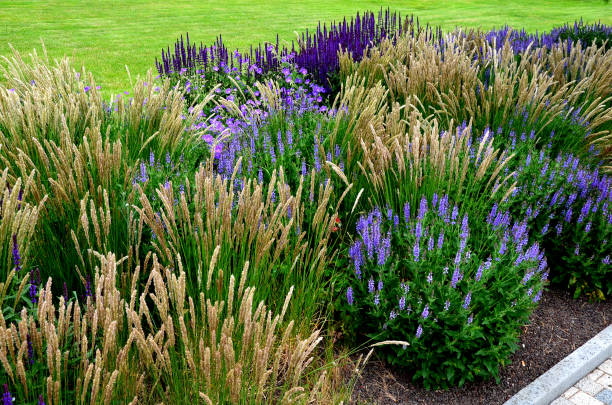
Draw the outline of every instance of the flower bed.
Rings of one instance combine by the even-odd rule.
[[[342,372],[354,352],[377,356],[420,388],[443,389],[507,381],[508,364],[515,371],[519,344],[549,286],[592,301],[610,299],[612,235],[612,53],[609,26],[569,24],[538,36],[504,28],[487,32],[443,31],[382,10],[306,33],[291,47],[263,43],[248,54],[227,51],[220,37],[210,48],[180,41],[156,63],[159,76],[139,79],[131,91],[103,101],[92,74],[74,70],[66,59],[54,66],[34,54],[29,64],[16,52],[2,72],[7,83],[0,87],[0,185],[0,264],[0,378],[6,403],[114,402],[229,403],[309,402],[332,403],[350,399],[358,373],[351,374],[348,385]]]

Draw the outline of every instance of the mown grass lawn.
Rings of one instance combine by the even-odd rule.
[[[588,22],[612,23],[612,5],[602,0],[545,0],[541,1],[525,0],[512,1],[502,0],[408,0],[383,2],[358,0],[304,0],[296,1],[278,0],[174,1],[144,0],[99,1],[65,0],[43,1],[2,1],[0,8],[0,56],[10,53],[8,42],[23,52],[40,47],[40,39],[44,41],[50,57],[73,56],[76,65],[84,64],[93,73],[105,96],[124,90],[130,86],[125,65],[134,76],[154,67],[154,58],[160,55],[161,49],[173,44],[177,37],[189,31],[192,41],[210,43],[220,33],[231,47],[245,48],[251,44],[274,39],[277,32],[283,41],[295,38],[294,32],[316,27],[318,21],[327,21],[353,15],[360,10],[375,10],[387,6],[404,14],[414,13],[423,21],[450,29],[456,26],[491,28],[505,24],[524,28],[530,31],[549,29],[554,26],[581,18]]]

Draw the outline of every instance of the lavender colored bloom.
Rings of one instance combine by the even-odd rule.
[[[455,266],[457,266],[458,267],[461,262],[462,257],[461,250],[459,250],[456,254],[454,261]]]
[[[429,315],[429,308],[428,304],[426,304],[421,315],[423,319],[427,319]]]
[[[39,394],[38,405],[45,405],[45,402],[44,402],[42,394],[40,396]]]
[[[448,300],[446,300],[444,307],[444,311],[447,311],[450,307],[450,301]]]
[[[93,297],[92,293],[91,286],[90,276],[88,274],[86,278],[85,293],[85,297]]]
[[[466,309],[467,309],[471,301],[471,290],[466,296],[464,301],[463,308]]]
[[[362,247],[361,241],[356,241],[349,249],[349,256],[353,261],[355,268],[355,272],[358,278],[361,279],[361,272],[360,268],[363,263],[363,259],[361,245]]]
[[[432,272],[429,272],[428,276],[427,277],[427,281],[430,285],[433,281],[433,276]]]
[[[418,262],[419,260],[420,253],[419,244],[418,240],[417,240],[414,245],[413,248],[413,257],[415,262]]]
[[[524,278],[523,278],[521,283],[524,285],[526,285],[529,280],[531,279],[535,272],[533,270],[525,274]]]
[[[379,246],[377,253],[377,264],[380,266],[384,265],[388,257],[390,250],[390,237],[387,237],[382,240],[382,242]]]
[[[533,298],[532,300],[534,303],[538,303],[540,301],[542,294],[542,289],[540,289]]]
[[[461,234],[460,233],[461,238],[467,238],[469,231],[468,222],[468,218],[467,214],[465,214],[462,219]]]
[[[12,238],[13,242],[13,250],[12,252],[15,269],[18,274],[21,269],[21,260],[17,239],[17,235],[13,234]]]
[[[372,279],[371,278],[368,282],[368,291],[369,293],[373,293],[375,291],[374,280]]]
[[[140,182],[144,183],[145,182],[149,179],[148,178],[146,170],[146,165],[143,163],[141,163],[140,168]]]
[[[37,288],[36,283],[34,277],[34,270],[30,270],[30,286],[29,293],[30,299],[32,303],[37,303]]]
[[[68,294],[67,285],[65,281],[63,284],[63,290],[64,302],[68,302]]]
[[[398,228],[399,224],[399,217],[398,215],[394,215],[393,220],[395,230],[396,229]]]
[[[418,340],[421,336],[423,332],[423,328],[422,328],[421,324],[419,324],[415,335]]]
[[[440,218],[446,219],[446,215],[448,207],[448,196],[444,195],[440,199],[438,207],[438,214]]]
[[[500,245],[499,252],[499,256],[503,256],[507,250],[506,240],[504,239],[503,239]]]
[[[608,255],[602,259],[602,264],[606,265],[610,264],[611,260],[610,259],[610,255]]]
[[[399,308],[400,310],[404,310],[406,302],[406,298],[403,296],[402,296],[399,301]]]
[[[459,269],[457,266],[454,271],[452,276],[451,285],[453,289],[455,288],[460,278],[460,274]]]
[[[27,343],[28,357],[28,361],[30,366],[34,364],[34,353],[31,338],[29,334],[27,334]]]
[[[467,324],[470,325],[473,321],[473,314],[470,314],[470,315],[467,320]]]
[[[353,305],[354,300],[353,295],[353,291],[351,287],[349,287],[348,286],[346,295],[347,297],[347,301],[349,305]]]
[[[390,313],[390,319],[395,319],[397,316],[397,312],[396,314],[395,310],[392,310]]]
[[[319,146],[318,137],[315,137],[314,154],[315,166],[315,170],[318,172],[320,172],[321,168],[321,163],[319,157]]]
[[[8,385],[6,384],[4,384],[4,392],[2,397],[3,403],[3,405],[13,405],[13,400],[16,399],[12,397],[12,395],[8,389]]]
[[[284,153],[284,142],[283,142],[281,130],[278,130],[277,137],[277,143],[279,151],[279,155],[283,155]]]
[[[409,221],[410,215],[410,206],[409,202],[406,202],[404,206],[404,218],[406,223],[410,222]]]
[[[483,269],[483,264],[481,264],[478,268],[477,272],[475,276],[475,281],[480,281],[481,277],[482,277]]]
[[[381,280],[379,280],[377,288],[379,292],[380,291],[383,289],[383,281]]]
[[[574,253],[576,256],[579,255],[580,251],[580,246],[578,243],[575,248]]]
[[[442,230],[438,238],[437,244],[437,248],[440,249],[442,248],[444,241],[444,231]]]
[[[457,205],[454,205],[451,216],[451,224],[455,224],[456,223],[456,219],[458,215],[458,209]]]
[[[377,307],[380,303],[380,298],[379,293],[376,293],[374,299],[374,303]]]
[[[424,218],[428,210],[427,199],[423,196],[420,201],[420,204],[418,212],[418,219],[421,220]]]

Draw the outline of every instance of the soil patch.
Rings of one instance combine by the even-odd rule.
[[[386,367],[384,363],[373,357],[366,366],[354,389],[351,403],[360,404],[442,404],[454,405],[483,404],[491,405],[502,404],[523,388],[606,327],[612,322],[612,301],[601,303],[593,303],[581,298],[576,300],[566,291],[550,290],[544,292],[540,304],[530,318],[531,323],[525,327],[519,343],[520,349],[511,357],[512,363],[501,372],[499,385],[492,381],[468,384],[461,388],[456,388],[446,391],[428,391],[413,384],[405,373]]]

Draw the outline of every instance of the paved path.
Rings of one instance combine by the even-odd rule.
[[[612,405],[612,357],[605,361],[589,374],[578,382],[572,387],[567,390],[562,396],[551,403],[550,405]]]

